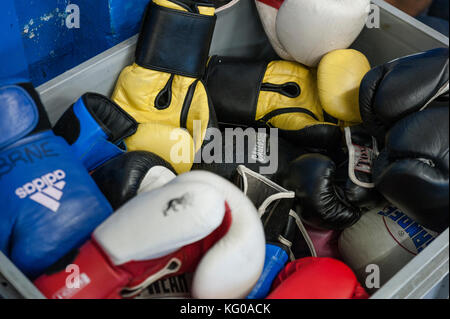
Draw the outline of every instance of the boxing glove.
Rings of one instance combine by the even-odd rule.
[[[278,38],[276,27],[277,25],[277,18],[278,12],[280,8],[283,4],[285,0],[255,0],[256,7],[263,27],[268,38],[273,48],[280,58],[284,60],[291,61],[296,61],[285,49]]]
[[[380,143],[384,140],[387,131],[398,121],[408,115],[423,109],[439,98],[445,99],[448,106],[449,76],[449,48],[439,48],[425,52],[401,58],[374,68],[363,78],[360,88],[360,113],[367,131],[378,139]],[[410,81],[416,77],[420,77],[420,81]]]
[[[251,170],[244,166],[240,165],[237,170],[237,184],[256,206],[264,226],[266,241],[266,250],[265,261],[263,271],[258,281],[251,292],[247,297],[249,299],[264,299],[268,294],[273,281],[278,274],[284,267],[288,260],[294,260],[303,257],[316,255],[314,248],[311,241],[300,218],[292,208],[294,203],[295,193],[287,190],[261,175]]]
[[[39,277],[34,284],[49,298],[112,298],[136,296],[151,284],[158,280],[177,275],[194,272],[191,293],[194,298],[241,298],[246,296],[256,282],[261,272],[264,260],[264,235],[262,226],[254,206],[234,185],[218,176],[211,173],[197,171],[184,174],[162,187],[153,191],[141,193],[123,206],[113,215],[95,230],[91,239],[81,248],[73,261],[67,262],[77,266],[89,284],[71,288],[66,288],[67,274],[64,270]]]
[[[332,258],[340,260],[342,259],[338,248],[338,239],[341,233],[340,231],[319,229],[306,224],[304,225],[314,247],[317,257],[325,257]]]
[[[191,170],[195,155],[203,144],[207,129],[216,126],[214,111],[201,78],[205,69],[216,19],[214,5],[205,1],[179,0],[152,0],[147,7],[136,48],[134,64],[125,68],[119,76],[112,98],[119,105],[139,123],[137,132],[125,140],[129,151],[145,150],[156,154],[171,164],[178,174]]]
[[[326,120],[328,115],[324,113],[317,94],[316,77],[314,71],[294,62],[281,61],[263,62],[248,61],[237,58],[228,58],[215,56],[209,61],[206,77],[206,84],[215,108],[218,120],[221,123],[257,127],[257,126],[278,128],[281,136],[290,140],[300,147],[308,147],[316,149],[333,149],[339,144],[341,137],[341,131],[337,125]]]
[[[215,131],[216,133],[202,149],[202,155],[200,159],[194,163],[193,170],[206,170],[219,175],[231,181],[235,180],[238,166],[243,165],[252,170],[270,179],[276,175],[280,169],[287,166],[290,162],[305,152],[302,148],[297,147],[292,143],[278,136],[278,130],[261,128],[255,130],[252,128],[243,129],[238,127],[233,129],[229,127]],[[214,130],[209,130],[208,133],[212,132]]]
[[[171,165],[156,155],[145,151],[136,151],[123,154],[105,163],[94,171],[91,175],[99,188],[111,204],[114,210],[117,209],[139,193],[149,191],[163,186],[176,177],[174,170]]]
[[[366,288],[371,292],[376,291],[376,286],[381,287],[411,260],[432,242],[438,234],[425,228],[396,208],[388,205],[385,208],[373,210],[364,214],[356,224],[349,228],[343,231],[338,240],[339,250],[343,261],[351,267],[355,272],[361,283],[366,283]],[[367,267],[371,265],[377,265],[380,277],[374,281],[368,276],[373,272],[372,268]]]
[[[137,128],[137,124],[132,117],[125,112],[116,104],[106,97],[96,93],[86,93],[75,103],[69,108],[57,122],[53,129],[55,134],[64,138],[71,146],[72,150],[77,158],[82,161],[84,165],[90,172],[106,161],[126,152],[126,148],[124,144],[124,139],[136,133]]]
[[[31,278],[37,276],[72,249],[82,244],[90,235],[92,231],[112,213],[112,209],[108,202],[97,187],[80,161],[76,159],[66,141],[53,133],[46,113],[38,94],[30,83],[0,84],[0,189],[2,193],[2,209],[0,213],[0,250],[7,255],[22,272]]]
[[[344,127],[361,124],[362,120],[359,108],[359,90],[362,79],[369,72],[371,68],[370,64],[365,55],[358,51],[351,49],[342,49],[333,51],[325,55],[321,60],[318,66],[317,79],[318,93],[322,107],[326,113],[340,121],[340,125]]]
[[[329,0],[319,0],[315,1],[303,0],[255,0],[265,30],[276,52],[285,60],[296,61],[310,67],[315,67],[323,56],[329,52],[340,49],[347,49],[355,40],[363,29],[370,11],[370,0],[345,0],[341,1]]]
[[[390,202],[427,228],[439,232],[445,230],[449,225],[449,217],[448,213],[449,201],[449,106],[431,108],[409,115],[394,125],[386,137],[386,146],[375,162],[374,169],[375,185],[382,195]]]
[[[350,226],[359,220],[361,213],[378,205],[381,199],[372,182],[372,157],[377,153],[373,151],[374,146],[372,137],[365,135],[355,127],[346,129],[353,130],[353,141],[358,141],[359,146],[351,144],[350,156],[344,160],[336,161],[322,154],[314,153],[303,155],[291,163],[280,175],[280,183],[287,189],[295,191],[299,211],[303,220],[312,227],[323,229],[340,230]],[[351,151],[353,149],[360,152]]]
[[[310,257],[297,260],[288,264],[282,272],[278,276],[273,286],[273,290],[267,299],[366,299],[370,297],[357,280],[356,276],[350,268],[342,262],[338,260],[330,258],[318,258]]]

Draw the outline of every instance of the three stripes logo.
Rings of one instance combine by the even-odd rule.
[[[49,209],[53,211],[53,212],[57,212],[60,206],[60,200],[63,195],[62,191],[66,184],[64,180],[66,176],[65,172],[62,170],[56,170],[56,171],[46,174],[39,178],[34,179],[34,180],[16,189],[15,193],[20,199],[24,199],[28,197],[32,200]]]

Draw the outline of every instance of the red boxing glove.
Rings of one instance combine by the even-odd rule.
[[[342,262],[331,258],[323,258],[309,257],[290,262],[278,276],[273,285],[273,291],[266,299],[366,299],[370,297],[358,281],[352,270]]]

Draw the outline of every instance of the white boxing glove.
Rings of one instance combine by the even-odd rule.
[[[248,197],[237,187],[220,176],[204,171],[194,171],[177,177],[177,181],[191,183],[198,182],[206,183],[223,195],[230,208],[232,215],[232,223],[227,235],[212,247],[200,262],[195,272],[192,287],[192,297],[201,299],[210,298],[214,299],[239,298],[245,298],[256,284],[263,269],[265,257],[265,236],[262,223],[255,207]]]
[[[363,215],[359,221],[348,229],[344,230],[339,238],[339,250],[344,261],[354,270],[362,284],[364,284],[369,273],[365,272],[368,265],[377,265],[380,270],[380,285],[384,284],[412,259],[426,247],[436,238],[438,234],[425,228],[396,208],[388,207],[371,211]]]
[[[348,48],[356,39],[363,29],[368,17],[370,10],[370,0],[285,0],[273,1],[270,2],[276,2],[281,3],[280,8],[276,17],[276,36],[282,48],[296,61],[310,67],[316,67],[324,55],[334,50]],[[265,23],[270,24],[270,19],[266,19]]]
[[[255,208],[248,198],[235,186],[219,176],[205,172],[191,172],[178,177],[159,189],[141,193],[124,205],[95,230],[90,241],[83,245],[68,262],[78,267],[82,281],[77,287],[68,288],[66,284],[70,273],[65,272],[65,267],[42,276],[33,283],[49,298],[73,298],[92,299],[115,298],[131,298],[139,295],[152,284],[162,279],[188,273],[194,273],[191,292],[193,298],[231,299],[243,298],[250,292],[260,276],[264,263],[265,241],[262,224]]]

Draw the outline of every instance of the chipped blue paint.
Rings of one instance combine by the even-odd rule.
[[[97,25],[88,32],[81,32],[75,35],[76,42],[80,44],[77,48],[79,55],[84,58],[92,56],[90,47],[96,47],[99,53],[121,42],[137,33],[139,30],[141,20],[146,6],[149,0],[96,0],[95,5],[92,1],[86,0],[78,2],[79,7],[82,14],[81,29],[83,29],[83,24]],[[89,12],[89,15],[83,15],[83,12]],[[98,24],[99,19],[103,22]],[[103,5],[98,5],[101,1]]]
[[[0,32],[5,33],[0,44],[0,78],[29,71],[33,84],[39,85],[72,68],[90,58],[130,37],[138,32],[141,20],[148,0],[5,0],[1,0],[0,5]],[[70,4],[77,4],[80,9],[80,28],[67,29],[65,21],[67,16],[66,7]]]
[[[23,44],[19,35],[21,32],[14,5],[13,0],[2,0],[0,7],[1,11],[0,26],[0,83],[9,78],[29,78],[28,65]]]

